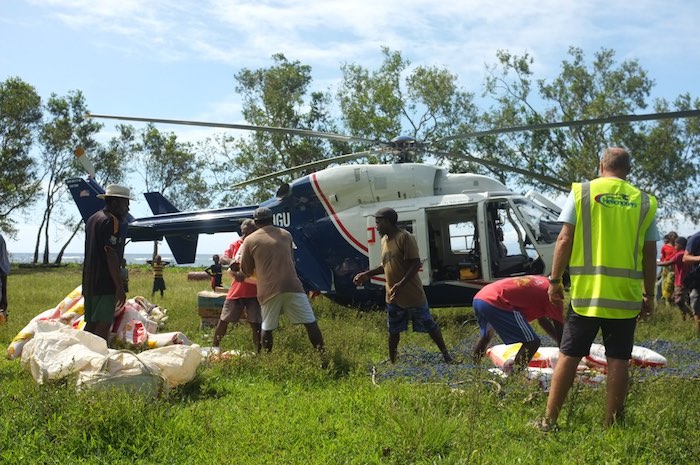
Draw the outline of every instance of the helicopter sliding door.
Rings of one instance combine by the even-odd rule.
[[[483,279],[488,272],[488,268],[484,268],[481,258],[483,254],[481,248],[482,227],[477,220],[477,204],[441,207],[426,210],[431,277],[433,282],[452,281],[467,281]]]
[[[397,226],[411,233],[416,239],[422,264],[422,266],[418,273],[422,283],[425,286],[430,284],[430,260],[427,230],[424,210],[418,210],[416,211],[398,212],[399,220]],[[367,240],[369,259],[369,265],[370,269],[374,268],[382,264],[381,259],[381,239],[376,229],[374,216],[367,216]],[[384,284],[384,276],[382,275],[371,279],[376,284]]]

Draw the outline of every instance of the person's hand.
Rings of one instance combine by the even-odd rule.
[[[399,288],[403,286],[404,281],[399,281],[390,288],[389,293],[389,301],[391,302],[395,300],[397,292],[398,292]]]
[[[548,296],[551,303],[558,306],[562,307],[564,299],[564,287],[562,283],[554,284],[549,283]]]
[[[643,296],[642,307],[640,314],[640,316],[643,320],[649,317],[653,314],[655,307],[655,300],[654,296],[647,296]]]
[[[232,262],[229,267],[230,270],[234,272],[239,272],[240,270],[240,264],[237,262]]]
[[[357,286],[361,285],[368,280],[369,277],[367,272],[361,272],[356,275],[353,279],[353,283]]]
[[[116,310],[119,310],[125,304],[126,300],[126,295],[123,289],[122,290],[121,288],[116,291],[115,295],[116,305]]]

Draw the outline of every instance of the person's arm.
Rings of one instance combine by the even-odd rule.
[[[671,259],[672,260],[664,261],[660,261],[655,265],[660,266],[664,266],[673,265],[675,262],[675,260]]]
[[[558,346],[560,344],[563,332],[563,323],[544,317],[542,317],[537,320],[539,324],[546,333],[556,341]]]
[[[105,246],[104,249],[109,273],[115,287],[115,297],[117,309],[121,308],[124,304],[126,300],[126,296],[123,287],[120,270],[120,259],[116,250],[109,246]]]
[[[376,267],[363,272],[358,273],[353,279],[353,283],[356,285],[361,285],[371,278],[373,276],[379,275],[384,273],[384,269],[382,265]]]
[[[219,263],[224,267],[228,266],[232,263],[234,254],[233,249],[233,244],[228,248],[220,255],[220,259]]]
[[[654,310],[655,301],[656,267],[656,262],[657,250],[655,241],[645,241],[643,248],[643,255],[642,259],[644,288],[644,293],[642,306],[643,313],[649,316]]]
[[[685,264],[695,264],[700,263],[700,255],[696,256],[691,254],[686,250],[683,256],[682,262]]]
[[[554,304],[563,305],[564,295],[564,287],[562,282],[562,278],[571,256],[575,227],[574,225],[565,222],[557,239],[557,241],[554,252],[551,275],[551,281],[555,281],[549,285],[548,293],[550,301]]]
[[[242,274],[246,277],[251,277],[255,272],[255,265],[254,261],[249,244],[245,243],[239,248],[240,258],[239,269]]]

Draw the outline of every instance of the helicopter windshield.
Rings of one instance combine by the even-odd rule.
[[[527,199],[514,199],[512,202],[524,220],[526,226],[538,244],[550,244],[555,242],[564,223],[558,222],[558,214],[546,209]]]

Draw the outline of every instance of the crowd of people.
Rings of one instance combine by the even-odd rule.
[[[526,367],[540,346],[540,339],[529,323],[535,320],[559,344],[559,357],[554,372],[544,417],[533,423],[541,431],[555,431],[559,414],[575,378],[580,359],[588,354],[597,333],[602,332],[608,364],[604,425],[611,425],[623,417],[629,374],[629,364],[637,322],[653,313],[657,300],[679,307],[683,320],[691,318],[700,335],[700,231],[685,239],[672,231],[665,235],[660,258],[657,262],[656,199],[625,181],[631,168],[629,152],[615,146],[604,150],[599,163],[600,177],[590,182],[574,183],[558,219],[564,224],[557,239],[550,276],[508,277],[486,285],[474,298],[473,307],[481,331],[473,350],[473,360],[479,363],[495,333],[506,343],[523,343],[515,358],[515,369]],[[253,346],[257,352],[273,350],[273,333],[283,312],[291,323],[304,325],[312,346],[323,353],[324,339],[308,297],[296,272],[292,235],[274,224],[272,210],[262,207],[255,210],[253,218],[242,221],[240,237],[207,268],[213,290],[221,287],[224,268],[232,278],[214,334],[213,346],[218,349],[230,323],[237,323],[245,313],[251,329]],[[398,213],[390,208],[381,208],[374,214],[376,228],[381,237],[381,265],[354,275],[353,282],[360,286],[375,276],[384,274],[389,359],[394,364],[400,339],[411,321],[413,331],[428,333],[447,363],[453,362],[439,327],[433,318],[418,274],[421,264],[416,238],[398,226]],[[87,220],[82,286],[85,304],[85,329],[106,339],[117,309],[125,302],[129,276],[123,260],[124,230],[131,195],[128,188],[111,184],[102,196],[106,206]],[[0,234],[0,319],[7,319],[7,278],[9,263],[4,240]],[[168,264],[158,255],[150,263],[154,272],[153,293],[166,291],[162,268]],[[571,280],[568,311],[564,312],[564,275],[567,269]]]
[[[693,235],[688,238],[679,236],[674,230],[664,236],[664,243],[661,249],[661,256],[658,264],[662,270],[657,279],[657,296],[659,300],[669,305],[674,305],[680,310],[683,320],[692,319],[699,334],[700,334],[700,312],[696,311],[700,305],[698,291],[700,287],[700,279],[697,275],[700,270],[700,232]],[[659,289],[662,289],[659,297]]]

